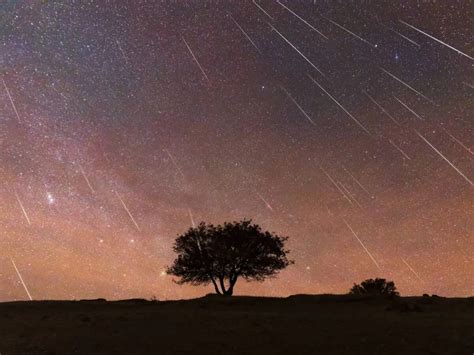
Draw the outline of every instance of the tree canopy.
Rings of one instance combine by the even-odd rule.
[[[365,294],[387,296],[398,296],[399,294],[397,290],[393,281],[386,281],[386,279],[380,278],[374,279],[368,279],[364,281],[359,284],[354,284],[350,291],[350,294],[356,294],[360,295]]]
[[[240,277],[248,281],[254,280],[259,281],[275,276],[278,272],[294,262],[286,257],[290,250],[285,250],[284,245],[288,238],[276,235],[267,231],[262,231],[261,227],[250,220],[243,220],[238,222],[226,223],[216,226],[202,222],[196,227],[191,228],[183,234],[178,236],[172,249],[177,253],[177,257],[167,270],[168,274],[179,277],[178,284],[186,284],[199,285],[212,283],[217,294],[232,295],[237,279]]]

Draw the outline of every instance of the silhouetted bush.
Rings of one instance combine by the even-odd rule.
[[[178,255],[172,266],[167,269],[167,273],[179,277],[178,284],[188,283],[195,285],[212,283],[217,294],[232,295],[237,280],[240,276],[247,281],[254,280],[260,281],[273,276],[294,262],[286,258],[289,251],[284,249],[284,243],[289,238],[279,236],[269,232],[263,232],[260,226],[252,224],[250,220],[244,220],[239,222],[227,223],[216,226],[202,222],[199,226],[190,229],[184,234],[177,237],[173,249]]]
[[[399,296],[398,292],[393,281],[388,281],[388,283],[385,279],[379,278],[374,279],[368,279],[364,281],[359,284],[355,284],[350,290],[349,294],[364,295],[375,295],[393,297]]]

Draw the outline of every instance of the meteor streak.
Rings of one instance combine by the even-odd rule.
[[[81,165],[81,164],[78,163],[79,168],[81,173],[85,180],[92,193],[95,193],[95,191],[92,186],[90,182]]]
[[[272,212],[274,211],[270,204],[257,192],[258,197],[263,201],[267,208],[271,210]]]
[[[118,40],[116,40],[117,45],[126,63],[129,64],[127,56],[126,56],[124,51],[121,46]]]
[[[197,227],[196,226],[192,213],[190,208],[188,208],[188,213],[193,227]]]
[[[333,216],[333,214],[328,205],[326,203],[325,205],[326,209],[329,215],[332,216]]]
[[[419,32],[443,45],[468,58],[471,60],[473,60],[474,58],[463,52],[453,47],[442,41],[423,31],[409,24],[402,20],[399,20],[400,22],[409,27]]]
[[[402,258],[401,259],[403,262],[416,277],[422,282],[424,281],[420,278],[420,277],[410,265]]]
[[[433,104],[434,104],[434,102],[423,94],[405,82],[394,75],[383,68],[381,68],[381,70],[408,88],[428,101]]]
[[[277,30],[274,26],[267,22],[267,23],[283,40],[288,44],[308,63],[316,70],[322,75],[325,76],[318,67],[315,66],[299,49],[295,46],[285,37]]]
[[[181,36],[182,39],[191,55],[198,66],[203,75],[208,82],[209,84],[210,82],[210,81],[208,77],[203,68],[197,59],[192,50],[188,44],[183,36]]]
[[[330,176],[324,168],[320,167],[320,168],[328,178],[331,182],[338,190],[347,201],[353,206],[353,202],[352,201],[346,194],[339,186],[335,180]]]
[[[355,37],[361,41],[375,48],[377,48],[376,46],[363,38],[359,36],[353,32],[343,26],[328,18],[324,17],[323,18],[332,23],[346,32]]]
[[[383,107],[369,94],[365,91],[362,92],[378,107],[378,108],[390,118],[393,122],[399,126],[400,126],[400,124],[390,113],[386,111],[384,107]]]
[[[474,152],[459,140],[451,134],[444,128],[443,129],[447,135],[448,135],[463,148],[472,155],[474,155]]]
[[[131,220],[139,232],[141,232],[141,230],[133,216],[123,200],[117,191],[115,191],[116,194],[125,210],[129,216]]]
[[[472,181],[465,175],[448,159],[435,147],[422,135],[417,131],[415,129],[415,131],[420,138],[427,144],[442,158],[460,175],[472,186],[474,185]]]
[[[341,105],[333,96],[329,94],[329,92],[324,89],[313,77],[308,74],[306,75],[325,93],[349,116],[352,120],[368,134],[371,135],[369,131],[363,126],[361,122],[357,120],[354,116]]]
[[[273,20],[273,17],[266,12],[255,0],[252,0],[253,4],[257,6],[256,7],[260,9],[263,13],[271,19]]]
[[[13,258],[10,257],[10,259],[13,265],[20,280],[31,302],[33,299],[22,277],[13,259]]]
[[[403,106],[420,120],[425,120],[419,115],[412,109],[406,104],[397,97],[394,95],[392,96]]]
[[[261,54],[261,52],[260,50],[254,42],[250,37],[240,25],[234,18],[233,16],[230,16],[233,21],[240,30],[244,35],[257,51]]]
[[[178,165],[176,161],[170,152],[166,149],[164,149],[170,158],[170,159],[172,163],[175,167],[179,173],[182,177],[184,180],[185,178],[185,177],[182,171]]]
[[[24,216],[29,226],[31,223],[27,213],[16,191],[14,192],[17,200],[20,206]]]
[[[342,165],[342,169],[356,182],[358,186],[370,196],[372,197],[370,198],[374,198],[374,197],[360,182],[355,176],[343,166]]]
[[[343,183],[340,182],[338,183],[348,195],[358,206],[358,207],[362,209],[363,207],[356,198],[354,194],[350,192],[347,188]]]
[[[406,159],[411,160],[411,158],[397,145],[390,139],[388,140],[390,144],[398,150]]]
[[[55,88],[54,83],[53,84],[49,86],[59,95],[63,98],[66,103],[66,105],[69,101],[68,97],[65,96],[64,93],[63,93],[59,91]]]
[[[382,272],[382,270],[379,265],[375,259],[369,251],[364,244],[360,239],[352,228],[344,218],[343,217],[343,221],[350,230],[354,236],[358,241],[361,245],[365,251],[369,256],[378,269]]]
[[[391,28],[387,27],[389,30],[393,32],[399,36],[403,38],[412,44],[418,47],[419,48],[421,47],[418,43],[407,37],[402,34]]]
[[[326,36],[309,23],[285,5],[278,0],[276,2],[304,23],[313,30],[326,39],[328,39],[328,37]]]
[[[282,86],[279,87],[286,93],[286,94],[290,99],[298,108],[305,117],[309,120],[311,124],[315,125],[315,123],[311,118],[303,109],[296,101],[286,89]]]
[[[4,79],[2,77],[2,81],[6,92],[8,96],[11,103],[13,109],[15,113],[19,123],[21,123],[21,120],[18,112],[12,97],[6,83]]]

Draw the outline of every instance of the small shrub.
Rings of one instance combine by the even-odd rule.
[[[362,295],[371,295],[382,296],[395,297],[400,296],[398,292],[393,281],[387,281],[381,278],[374,279],[368,279],[364,281],[359,284],[355,284],[350,290],[349,294]]]

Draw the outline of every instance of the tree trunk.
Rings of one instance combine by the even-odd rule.
[[[221,290],[223,295],[227,295],[227,293],[224,282],[224,278],[223,277],[219,277],[219,281],[221,288]]]
[[[236,277],[231,277],[229,281],[229,287],[227,291],[228,293],[228,295],[232,296],[234,287],[237,280],[238,276],[234,276]]]
[[[210,277],[214,287],[217,294],[221,295],[222,294],[219,289],[217,284],[213,277]]]
[[[227,296],[232,296],[233,294],[233,292],[234,286],[237,280],[237,276],[236,276],[229,278],[229,286],[226,290],[224,279],[223,277],[219,277],[219,281],[221,288],[221,293],[218,293]]]

